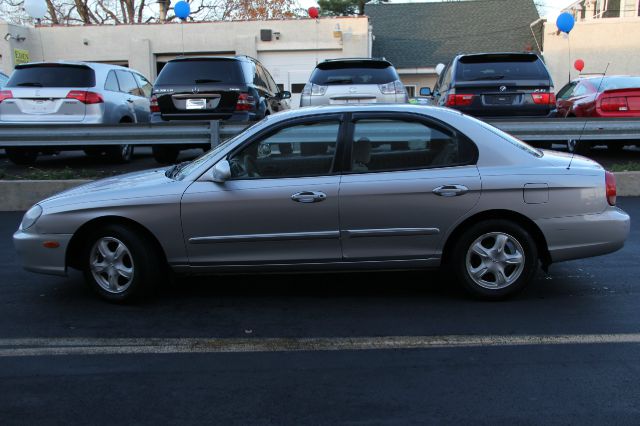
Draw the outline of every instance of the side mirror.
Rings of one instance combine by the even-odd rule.
[[[223,183],[231,177],[231,170],[229,162],[226,160],[221,160],[212,168],[212,180],[217,183]]]
[[[283,92],[279,92],[279,95],[280,99],[290,99],[291,97],[291,93],[288,91],[281,91]]]
[[[433,94],[430,88],[428,87],[422,87],[420,90],[420,96],[429,97],[433,95]]]

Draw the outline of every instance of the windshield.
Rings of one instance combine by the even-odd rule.
[[[399,80],[396,70],[387,63],[381,62],[371,61],[371,63],[364,62],[354,64],[353,62],[339,63],[332,63],[329,65],[321,65],[313,71],[310,82],[317,85],[358,84],[384,84]]]
[[[503,80],[549,80],[549,75],[542,61],[535,55],[494,56],[486,55],[462,57],[456,66],[456,79],[460,81]]]
[[[466,117],[470,119],[481,125],[484,128],[490,131],[504,140],[522,150],[536,157],[541,157],[544,155],[542,151],[538,149],[533,147],[525,142],[521,140],[516,138],[509,134],[485,122],[470,116]]]
[[[155,83],[157,85],[186,85],[222,82],[228,84],[244,84],[244,78],[239,61],[226,59],[191,59],[168,62],[161,71]]]
[[[79,65],[47,64],[41,65],[33,65],[16,67],[5,87],[64,87],[85,88],[92,87],[96,84],[94,71],[90,67]]]
[[[186,165],[180,167],[179,171],[175,175],[174,179],[181,180],[207,162],[233,143],[240,138],[246,136],[247,132],[256,127],[265,123],[268,119],[266,116],[264,119],[252,125],[245,129],[237,135],[223,142],[212,149],[206,152]]]

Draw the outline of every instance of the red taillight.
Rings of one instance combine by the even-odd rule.
[[[160,112],[160,108],[158,102],[157,96],[156,95],[152,95],[150,99],[150,111],[153,112]]]
[[[610,98],[606,98],[602,99],[600,107],[602,111],[609,112],[628,111],[628,106],[626,97],[612,97]]]
[[[611,172],[605,170],[605,175],[606,195],[608,204],[615,207],[617,194],[616,184],[616,180],[615,175]]]
[[[446,106],[466,106],[471,105],[475,96],[472,94],[451,94],[447,96]]]
[[[236,107],[236,111],[249,111],[255,109],[255,98],[247,93],[240,93],[237,102]]]
[[[4,100],[13,98],[12,92],[9,90],[4,90],[0,91],[0,102],[4,101]]]
[[[72,90],[67,94],[66,99],[75,99],[85,104],[94,104],[103,103],[104,101],[100,94],[94,92],[86,91]]]
[[[556,99],[555,94],[551,93],[534,93],[531,95],[535,104],[554,104],[556,103]]]

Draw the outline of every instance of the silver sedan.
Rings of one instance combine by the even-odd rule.
[[[528,285],[539,266],[546,268],[554,262],[605,254],[621,249],[629,233],[630,217],[616,206],[615,178],[598,164],[584,157],[537,150],[485,123],[449,109],[408,105],[362,105],[311,108],[272,115],[190,163],[100,180],[59,194],[34,205],[25,215],[13,239],[26,269],[36,272],[64,275],[70,267],[84,271],[87,282],[106,300],[123,302],[142,297],[171,272],[184,274],[205,273],[437,268],[446,267],[471,294],[488,299],[506,298]]]

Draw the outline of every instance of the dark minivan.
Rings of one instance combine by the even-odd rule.
[[[434,104],[454,108],[472,116],[483,117],[542,117],[553,116],[556,102],[553,84],[549,71],[540,57],[534,53],[485,53],[481,54],[463,54],[456,56],[441,73],[433,91]],[[429,95],[429,88],[422,88],[420,93]]]
[[[259,61],[247,56],[233,57],[188,57],[171,60],[163,67],[155,82],[151,102],[152,123],[191,120],[226,120],[238,122],[257,121],[272,113],[290,108],[288,99],[292,96],[289,91],[280,91],[271,75]],[[193,148],[195,146],[165,145],[153,147],[155,159],[162,163],[175,162],[181,149]],[[207,149],[209,145],[200,147]]]

